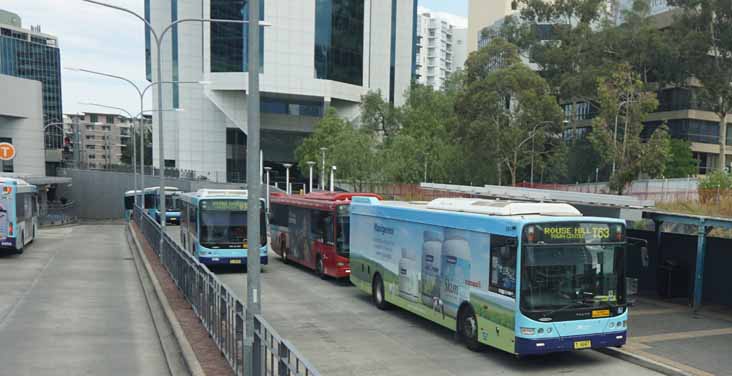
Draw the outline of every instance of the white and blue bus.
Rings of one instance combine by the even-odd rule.
[[[136,196],[142,199],[141,191],[137,190],[131,190],[124,193],[124,216],[125,220],[129,220],[131,217],[134,209],[135,203],[135,198]]]
[[[180,237],[182,246],[202,263],[207,265],[224,264],[246,265],[248,249],[250,245],[247,239],[247,228],[248,194],[246,190],[210,190],[204,189],[197,192],[187,193],[180,195],[182,218],[180,229]],[[266,200],[262,199],[260,213],[260,234],[261,242],[258,246],[260,250],[260,259],[262,266],[268,263],[265,205]]]
[[[180,224],[180,209],[179,196],[182,192],[179,188],[169,186],[165,188],[166,212],[166,223],[171,224]],[[160,202],[159,198],[160,194],[160,187],[149,187],[144,189],[144,200],[146,212],[159,223],[161,222],[159,205],[160,207]]]
[[[0,199],[0,247],[12,250],[17,253],[22,253],[25,246],[32,242],[35,238],[38,225],[38,212],[37,187],[28,183],[23,180],[12,178],[0,177],[0,186],[2,189]]]
[[[439,199],[426,203],[381,202],[374,198],[356,197],[351,203],[351,281],[360,289],[372,295],[373,302],[381,309],[394,305],[435,322],[457,332],[458,337],[473,351],[488,345],[513,354],[522,355],[607,347],[620,347],[626,343],[627,327],[627,311],[624,266],[626,242],[624,221],[610,218],[584,217],[571,205],[552,203],[529,203],[475,199]]]

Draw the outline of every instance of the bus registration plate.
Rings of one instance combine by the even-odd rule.
[[[574,349],[584,349],[591,348],[591,341],[589,340],[585,340],[587,341],[578,341],[574,342]]]
[[[238,259],[232,259],[231,261],[230,259],[230,264],[241,264],[242,262],[242,260]]]

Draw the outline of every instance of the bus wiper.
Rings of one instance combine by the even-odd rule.
[[[562,307],[543,314],[542,317],[545,317],[550,316],[558,312],[563,311],[574,308],[579,308],[584,306],[588,306],[588,304],[582,301],[576,301]]]

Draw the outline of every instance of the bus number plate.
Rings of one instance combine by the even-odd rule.
[[[585,340],[587,341],[578,341],[574,342],[574,349],[584,349],[591,348],[591,341],[589,340]]]
[[[242,260],[236,259],[232,259],[231,261],[230,259],[230,264],[241,264],[242,262]]]

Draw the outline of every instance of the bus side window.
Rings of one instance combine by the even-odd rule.
[[[26,216],[26,207],[25,194],[17,194],[16,197],[16,221],[21,221],[25,220]]]
[[[495,235],[491,235],[489,290],[493,292],[512,297],[515,297],[517,254],[517,243],[516,238]]]
[[[195,207],[191,206],[190,208],[189,206],[189,223],[190,229],[197,237],[197,213],[198,209]]]
[[[35,194],[32,198],[32,215],[38,215],[38,198]]]
[[[323,219],[322,212],[318,210],[310,210],[311,217],[310,224],[311,229],[310,230],[313,239],[318,240],[323,240],[324,235],[323,230]]]
[[[335,244],[334,241],[334,218],[332,214],[327,212],[321,212],[323,215],[322,219],[323,221],[324,243],[331,245]]]

